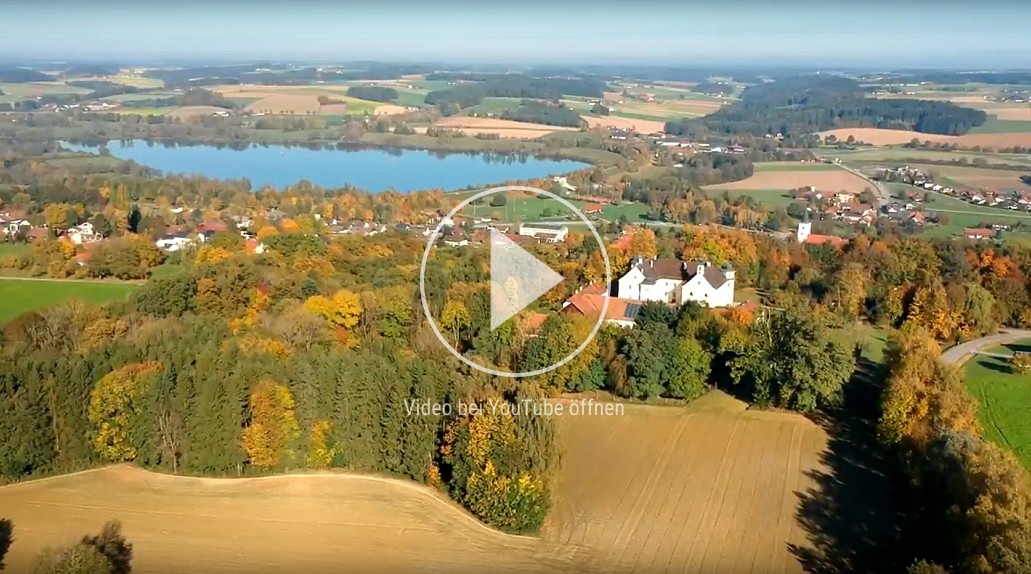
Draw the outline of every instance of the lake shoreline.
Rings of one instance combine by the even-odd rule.
[[[521,149],[429,149],[364,142],[300,143],[228,142],[224,143],[160,139],[63,138],[57,141],[60,150],[67,152],[130,161],[165,175],[201,176],[221,180],[248,180],[253,191],[269,186],[280,189],[306,181],[327,189],[357,188],[376,193],[390,191],[406,193],[436,189],[458,192],[511,182],[569,174],[594,168],[592,164],[560,154]]]

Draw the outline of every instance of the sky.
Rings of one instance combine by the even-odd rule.
[[[914,67],[1018,68],[1031,66],[1031,3],[1014,0],[952,1],[888,0],[713,0],[708,2],[641,0],[579,2],[527,0],[331,2],[324,0],[177,1],[94,2],[41,0],[22,2],[0,0],[0,59],[106,60],[248,60],[441,62],[523,64],[641,64],[685,66],[775,64],[889,68]]]

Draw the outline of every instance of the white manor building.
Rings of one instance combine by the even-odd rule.
[[[527,224],[519,226],[518,233],[519,235],[533,238],[550,243],[560,243],[564,241],[568,235],[568,227],[561,225],[537,224]]]
[[[691,301],[700,303],[709,307],[726,307],[734,305],[735,272],[728,264],[718,268],[705,261],[684,262],[672,259],[645,259],[638,257],[633,262],[631,269],[619,279],[617,296],[622,299],[642,301],[655,301],[678,305]]]

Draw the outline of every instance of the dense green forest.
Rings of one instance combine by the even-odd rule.
[[[578,113],[562,105],[555,105],[545,102],[523,101],[517,108],[504,111],[501,115],[502,119],[549,125],[573,127],[583,127],[585,122]]]
[[[145,76],[162,80],[166,88],[184,87],[223,84],[235,84],[250,83],[255,84],[294,85],[309,84],[317,81],[322,82],[344,81],[364,79],[369,80],[396,79],[405,74],[416,74],[432,72],[433,68],[427,66],[414,64],[390,64],[365,62],[345,65],[340,69],[309,67],[297,68],[273,65],[269,63],[261,63],[241,65],[191,67],[147,70]]]
[[[734,93],[734,87],[726,82],[717,82],[705,81],[697,84],[691,87],[691,91],[699,93],[715,95],[725,94],[729,95]]]
[[[398,97],[398,93],[396,89],[387,87],[373,86],[355,86],[349,88],[347,94],[352,97],[367,100],[381,102],[385,102],[393,100]]]
[[[20,67],[2,67],[0,70],[0,82],[17,83],[21,83],[45,81],[52,81],[54,78],[48,74],[28,68]]]
[[[842,127],[872,127],[954,135],[963,134],[988,120],[985,112],[962,107],[946,102],[898,99],[884,100],[864,97],[862,88],[853,80],[841,77],[811,76],[798,76],[745,88],[740,101],[701,118],[667,122],[666,133],[696,136],[703,133],[767,135],[780,134],[786,137],[796,138],[804,134]]]
[[[477,83],[462,84],[443,90],[432,91],[426,95],[426,103],[433,105],[456,104],[461,107],[467,107],[478,104],[486,97],[510,97],[555,100],[560,99],[564,94],[600,98],[605,88],[604,82],[590,79],[536,78],[518,75],[506,75],[506,76]]]
[[[164,98],[137,99],[124,102],[120,105],[129,108],[141,108],[175,106],[198,106],[202,105],[219,107],[231,109],[241,106],[237,103],[227,99],[220,94],[201,88],[191,88],[179,95]]]

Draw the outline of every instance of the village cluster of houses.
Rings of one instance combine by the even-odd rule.
[[[953,196],[975,205],[996,207],[1001,209],[1031,211],[1031,191],[1019,190],[1013,190],[998,192],[988,190],[968,189],[958,189],[936,183],[931,175],[922,173],[919,169],[907,166],[883,170],[881,177],[887,181],[903,183],[932,192]]]
[[[31,240],[46,239],[49,235],[49,229],[48,224],[34,225],[28,220],[26,210],[14,209],[7,209],[0,212],[0,227],[5,241]],[[62,234],[67,237],[76,245],[83,245],[101,241],[104,237],[94,229],[94,225],[89,221],[63,230]]]
[[[860,201],[857,193],[844,190],[833,192],[819,190],[813,186],[806,186],[793,192],[794,199],[807,206],[807,209],[819,212],[822,219],[840,221],[852,225],[872,226],[877,220],[877,210],[873,205]]]

